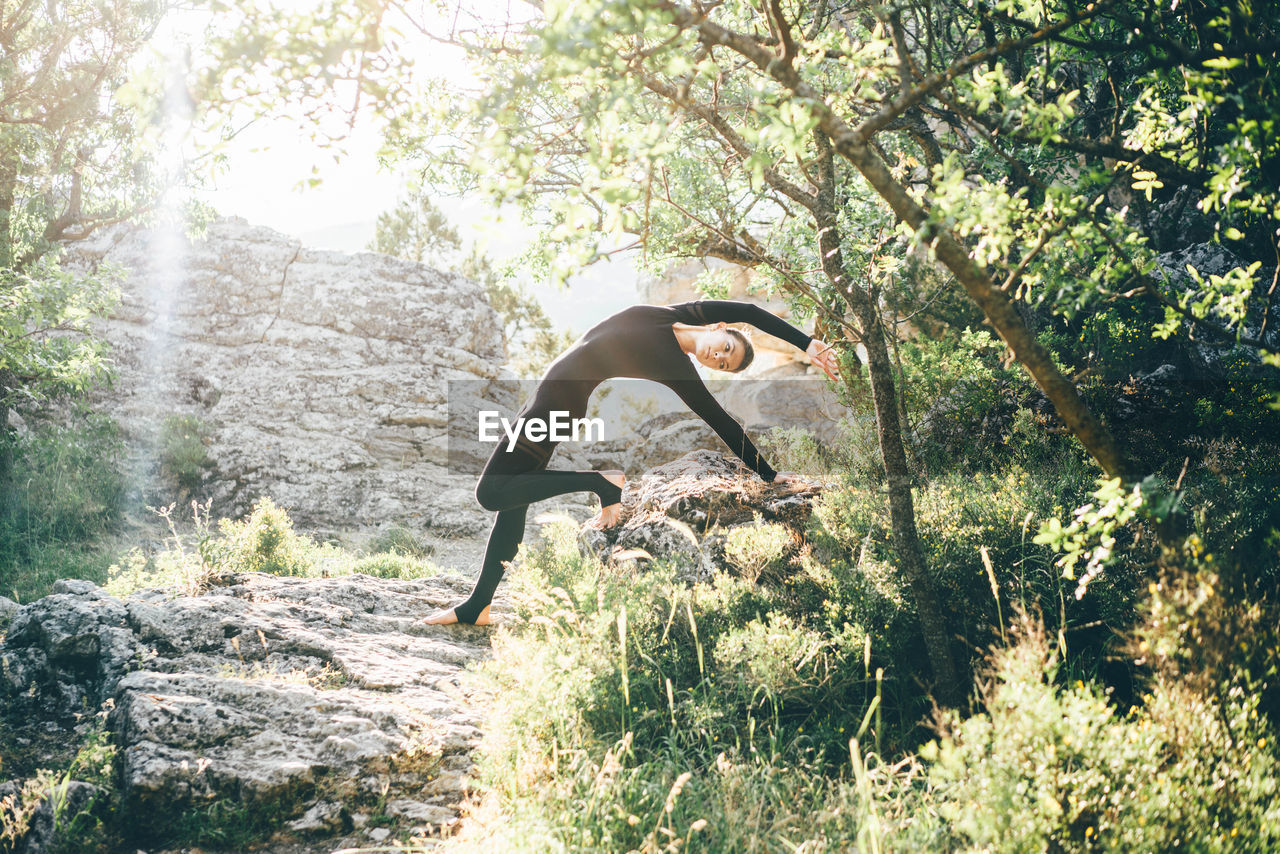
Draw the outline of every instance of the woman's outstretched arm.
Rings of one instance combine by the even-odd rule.
[[[691,379],[670,381],[665,384],[674,391],[689,408],[706,422],[729,447],[737,455],[765,481],[772,482],[777,474],[748,437],[739,422],[728,413],[710,393],[700,379],[695,376]]]
[[[789,342],[802,351],[806,351],[813,337],[763,308],[751,303],[733,300],[696,300],[669,306],[686,316],[681,321],[694,325],[707,325],[723,321],[727,323],[747,323],[764,332]]]

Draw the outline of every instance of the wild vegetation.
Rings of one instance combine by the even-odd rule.
[[[1273,302],[1280,269],[1280,13],[1274,2],[1078,3],[589,2],[542,2],[522,17],[495,19],[461,7],[445,29],[406,6],[378,3],[367,21],[335,7],[316,15],[295,42],[244,41],[287,14],[238,3],[188,73],[206,123],[241,107],[317,110],[334,78],[367,92],[389,124],[388,153],[417,168],[423,185],[380,221],[374,247],[484,277],[530,372],[563,343],[528,297],[473,254],[429,199],[460,190],[515,204],[543,233],[521,264],[548,278],[629,249],[652,271],[685,257],[715,257],[753,268],[759,291],[783,299],[842,355],[848,434],[833,448],[786,430],[761,439],[775,467],[830,476],[799,547],[765,523],[734,532],[724,549],[732,570],[688,586],[666,561],[634,573],[582,556],[570,526],[550,524],[509,577],[517,609],[484,670],[500,689],[480,769],[487,800],[460,842],[518,850],[1272,851],[1280,845],[1280,603],[1280,316]],[[74,403],[106,371],[87,321],[111,308],[114,272],[88,280],[59,268],[60,249],[110,223],[154,211],[165,185],[156,145],[161,76],[129,77],[132,59],[161,19],[150,3],[78,23],[120,51],[86,64],[54,13],[27,3],[21,16],[0,15],[0,143],[0,592],[26,602],[63,576],[93,577],[118,594],[156,584],[192,593],[216,572],[405,575],[435,571],[407,531],[387,536],[386,551],[364,556],[310,541],[268,500],[245,519],[213,521],[205,508],[156,555],[101,544],[117,527],[129,487],[114,426]],[[418,102],[391,83],[405,58],[391,23],[413,23],[466,52],[475,78]],[[185,501],[207,477],[200,423],[172,420],[162,438],[165,473]],[[93,735],[58,775],[5,766],[45,791],[118,761]],[[217,76],[245,49],[263,77]],[[112,832],[88,811],[86,845],[107,846]],[[0,842],[14,839],[25,816],[10,808]]]

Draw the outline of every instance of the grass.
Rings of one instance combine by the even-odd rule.
[[[31,746],[32,738],[24,737],[25,746],[18,742],[16,734],[0,723],[0,743],[7,761],[0,762],[0,775],[21,781],[20,792],[0,800],[0,852],[13,850],[27,832],[32,816],[43,801],[49,801],[53,807],[56,838],[53,847],[40,849],[55,854],[104,854],[118,849],[121,839],[112,819],[119,805],[115,774],[116,750],[104,728],[104,715],[100,715],[82,734],[69,741],[62,733],[54,742]],[[73,809],[66,798],[70,781],[86,782],[98,787],[98,793]]]
[[[101,586],[107,582],[111,567],[119,558],[113,546],[101,543],[94,545],[51,543],[30,548],[21,562],[14,561],[0,567],[0,593],[19,603],[28,603],[49,594],[55,582],[61,579],[87,579]]]
[[[142,588],[161,587],[192,596],[206,589],[215,576],[240,572],[262,572],[276,575],[306,577],[333,577],[361,573],[377,577],[411,579],[435,576],[444,570],[427,559],[402,553],[393,547],[390,551],[368,554],[317,541],[296,531],[288,515],[268,498],[262,498],[245,519],[212,521],[207,506],[192,502],[190,523],[182,524],[176,518],[173,505],[157,511],[168,529],[167,548],[150,555],[135,547],[109,568],[104,586],[112,595],[123,596]]]
[[[1034,540],[1045,519],[1064,518],[1096,488],[1091,469],[1062,461],[1054,448],[1043,456],[1028,451],[1001,471],[938,476],[916,493],[920,534],[952,622],[971,642],[974,693],[969,706],[935,717],[921,674],[928,673],[912,606],[896,568],[884,500],[875,483],[855,477],[823,494],[800,550],[783,549],[766,526],[741,531],[728,554],[732,572],[686,588],[660,559],[641,575],[581,555],[571,526],[549,524],[510,577],[517,618],[495,636],[495,654],[483,669],[499,699],[486,722],[479,771],[489,802],[455,846],[463,850],[812,851],[1268,850],[1280,841],[1273,698],[1280,636],[1275,606],[1236,597],[1199,536],[1158,541],[1151,521],[1137,518],[1120,529],[1116,554],[1078,602],[1052,548]],[[1126,685],[1113,684],[1112,661],[1126,661]],[[1231,772],[1215,772],[1213,757],[1229,757]]]

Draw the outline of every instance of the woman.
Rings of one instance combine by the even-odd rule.
[[[744,322],[797,346],[835,380],[838,362],[829,347],[760,307],[739,301],[701,300],[668,306],[636,305],[620,311],[590,329],[551,365],[532,397],[523,407],[519,417],[549,419],[551,411],[568,412],[570,418],[584,417],[591,392],[607,378],[622,377],[654,380],[673,390],[691,410],[702,418],[748,466],[767,481],[791,481],[795,476],[775,473],[737,423],[711,396],[687,356],[691,355],[709,368],[735,372],[744,369],[754,357],[750,342],[738,330],[726,328],[727,323]],[[476,489],[476,498],[485,509],[497,512],[479,577],[468,600],[425,618],[428,624],[466,623],[489,624],[489,604],[507,563],[514,557],[523,536],[527,506],[534,502],[570,492],[593,491],[601,500],[601,511],[589,524],[608,528],[619,521],[624,474],[620,471],[558,471],[545,469],[556,441],[533,442],[522,434],[512,450],[501,440],[484,468]]]

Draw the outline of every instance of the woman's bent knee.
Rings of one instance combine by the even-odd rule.
[[[480,478],[475,489],[475,496],[477,501],[485,510],[496,511],[500,509],[499,504],[501,490],[493,475],[485,475]]]

